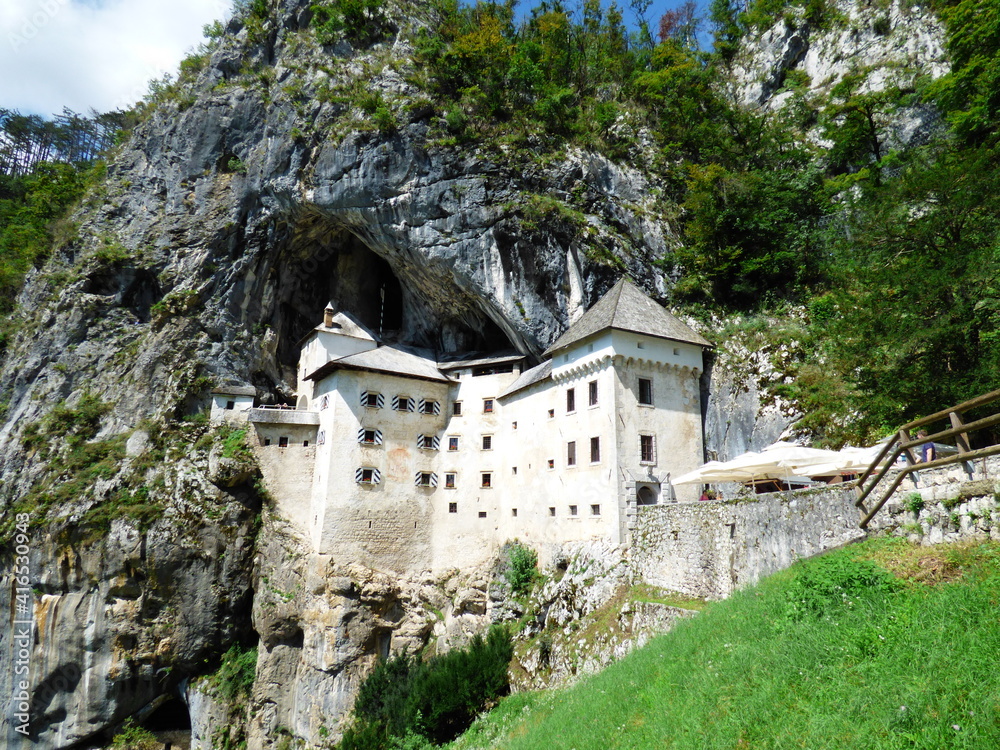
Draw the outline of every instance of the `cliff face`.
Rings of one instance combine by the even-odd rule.
[[[804,7],[788,7],[771,28],[745,39],[731,66],[734,95],[746,105],[778,111],[800,102],[822,111],[830,104],[833,89],[850,77],[857,81],[851,93],[870,94],[894,88],[913,92],[921,82],[942,76],[949,68],[944,46],[945,33],[942,24],[926,4],[897,1],[875,3],[834,0],[826,4],[822,19],[808,19]],[[905,105],[885,118],[887,146],[894,148],[926,142],[941,120],[934,107],[922,104]]]
[[[310,555],[264,504],[251,458],[233,451],[233,434],[177,421],[204,408],[211,385],[251,384],[265,404],[292,398],[299,341],[330,300],[391,338],[448,351],[513,347],[537,355],[624,272],[653,294],[668,290],[671,212],[640,157],[630,167],[589,152],[456,143],[422,94],[407,35],[432,19],[420,5],[394,9],[396,32],[372,48],[321,47],[310,27],[309,0],[284,0],[268,20],[235,21],[190,83],[169,91],[109,162],[107,176],[75,214],[76,229],[29,280],[18,302],[19,332],[0,367],[0,399],[8,405],[0,432],[0,495],[8,531],[14,511],[29,512],[35,645],[31,665],[31,731],[39,747],[67,747],[97,735],[166,696],[188,696],[192,720],[206,744],[226,721],[251,716],[244,733],[250,747],[269,747],[284,729],[314,745],[336,728],[374,654],[436,638],[441,648],[460,643],[504,608],[488,596],[494,576],[490,570],[397,580],[337,560]],[[775,411],[762,428],[757,391],[740,378],[741,362],[729,362],[707,386],[708,446],[757,447],[775,440],[791,419]],[[199,678],[213,671],[230,643],[260,644],[257,682],[247,708],[223,706]],[[392,118],[379,124],[358,101],[376,91]],[[13,665],[0,670],[0,694],[14,695]],[[14,630],[0,627],[0,653],[10,653]],[[0,557],[9,588],[14,555]],[[3,732],[17,724],[9,703]]]

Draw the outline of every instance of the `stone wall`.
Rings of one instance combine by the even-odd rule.
[[[738,588],[754,583],[764,576],[787,567],[797,560],[865,537],[858,525],[858,513],[853,504],[854,492],[839,489],[762,495],[748,502],[689,502],[639,508],[633,533],[632,566],[635,575],[650,584],[696,597],[715,599],[725,598]]]
[[[854,503],[856,497],[853,485],[788,493],[776,493],[727,502],[688,502],[639,508],[632,536],[631,563],[634,577],[648,583],[696,597],[719,599],[801,559],[874,535],[902,536],[926,544],[981,538],[1000,539],[1000,457],[992,460],[919,472],[915,482],[909,476],[872,521],[867,533],[859,527],[860,514]],[[889,475],[881,485],[888,489],[893,477]]]

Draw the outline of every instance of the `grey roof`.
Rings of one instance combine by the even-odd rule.
[[[434,359],[398,347],[386,345],[370,350],[351,355],[328,362],[309,375],[306,379],[318,381],[339,369],[369,370],[402,376],[442,382],[452,382],[438,370]]]
[[[378,341],[376,335],[349,313],[342,311],[333,316],[333,323],[332,327],[326,327],[322,324],[314,328],[299,341],[300,348],[305,341],[318,332],[333,333],[371,341]]]
[[[607,329],[616,329],[708,347],[713,345],[646,295],[623,276],[612,288],[549,347],[544,354],[548,355]]]
[[[514,352],[505,352],[475,359],[455,360],[438,363],[439,370],[448,371],[458,369],[518,362],[526,358],[526,355]]]
[[[550,359],[541,364],[522,373],[517,380],[497,397],[501,399],[518,391],[525,389],[550,377],[552,368],[552,363]]]
[[[213,389],[210,393],[220,395],[249,396],[256,396],[256,390],[254,387],[234,386],[221,386]]]

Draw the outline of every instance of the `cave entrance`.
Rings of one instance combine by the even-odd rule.
[[[368,328],[385,340],[394,341],[406,326],[404,289],[387,261],[368,248],[363,242],[346,230],[328,229],[321,232],[314,222],[307,222],[294,232],[279,267],[278,307],[271,322],[280,334],[278,357],[283,364],[294,365],[298,360],[300,340],[322,321],[324,308],[331,302],[336,310],[349,312]]]
[[[146,718],[142,722],[142,727],[154,734],[163,747],[172,750],[188,750],[191,745],[191,734],[192,726],[187,705],[179,697],[171,697],[159,706]]]

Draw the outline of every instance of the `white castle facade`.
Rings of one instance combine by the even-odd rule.
[[[687,499],[688,488],[672,489],[668,478],[691,471],[703,462],[702,423],[699,382],[705,340],[623,279],[546,351],[546,362],[527,370],[524,355],[509,353],[474,359],[439,361],[429,352],[384,344],[347,314],[326,310],[324,322],[304,340],[299,363],[297,409],[253,408],[245,389],[218,392],[213,410],[217,417],[247,409],[266,483],[281,510],[310,539],[316,552],[346,557],[377,568],[403,571],[461,567],[486,561],[505,541],[517,538],[545,553],[566,542],[598,538],[624,544],[636,506]]]

